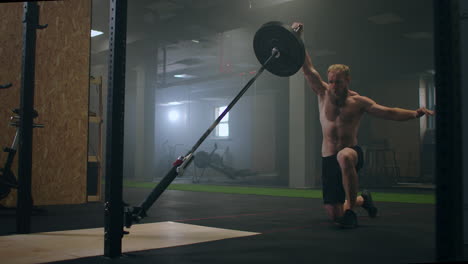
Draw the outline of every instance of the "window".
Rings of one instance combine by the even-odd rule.
[[[227,113],[216,127],[215,136],[221,138],[225,138],[229,137],[229,113]],[[222,106],[220,107],[216,107],[215,110],[215,118],[217,118],[226,110],[227,106]]]

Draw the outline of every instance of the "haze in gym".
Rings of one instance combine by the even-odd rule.
[[[364,152],[364,166],[359,172],[359,191],[370,189],[380,210],[379,218],[370,219],[364,210],[358,211],[359,229],[342,231],[329,222],[322,203],[322,136],[317,97],[307,83],[301,70],[289,77],[279,77],[265,70],[194,153],[195,157],[191,165],[168,186],[140,224],[162,225],[157,231],[134,225],[124,237],[127,246],[144,236],[145,247],[131,247],[142,263],[217,263],[246,262],[247,257],[254,263],[331,263],[348,260],[363,263],[425,262],[435,260],[435,117],[423,117],[405,122],[383,120],[364,114],[357,139]],[[385,106],[415,110],[422,107],[435,111],[434,20],[432,2],[425,0],[364,0],[358,1],[324,0],[128,0],[126,51],[123,176],[124,180],[123,201],[130,206],[138,206],[171,169],[177,158],[187,153],[261,67],[253,48],[253,38],[260,27],[271,20],[288,24],[303,22],[303,43],[323,81],[327,81],[327,68],[333,64],[347,64],[351,71],[350,89]],[[69,1],[41,1],[41,23],[48,23],[50,27],[38,32],[38,61],[68,61],[66,57],[53,57],[52,51],[44,56],[45,43],[59,42],[54,38],[45,42],[47,34],[64,19],[53,16],[85,17],[85,9],[89,9],[89,35],[68,41],[77,49],[89,43],[89,54],[85,52],[78,57],[90,59],[79,65],[89,66],[89,85],[69,96],[80,102],[82,109],[49,110],[48,97],[66,106],[71,101],[61,101],[61,95],[76,79],[50,84],[50,91],[40,85],[61,75],[59,70],[41,74],[38,66],[35,107],[39,115],[36,122],[45,123],[44,128],[34,130],[35,140],[33,170],[36,175],[54,174],[56,178],[33,178],[33,196],[38,210],[33,213],[33,232],[68,231],[62,237],[72,237],[74,230],[89,228],[79,237],[95,236],[91,228],[103,228],[106,193],[106,152],[108,105],[110,0],[79,0],[90,5]],[[63,167],[51,172],[62,160],[45,161],[52,155],[60,156],[61,146],[87,156],[87,161],[73,163],[73,170],[82,165],[82,184],[59,178],[72,172]],[[0,116],[5,127],[17,96],[1,97],[10,90],[0,90]],[[0,239],[15,232],[14,211],[2,212]],[[20,31],[22,11],[18,4],[15,8],[15,21],[0,29],[12,36],[14,26]],[[14,127],[0,128],[2,147],[9,146],[14,136]],[[54,259],[62,263],[99,263],[99,259],[76,253],[81,260]],[[83,136],[77,145],[64,145],[62,138],[78,133]],[[0,205],[15,207],[14,190]],[[76,199],[60,200],[72,184]],[[362,259],[357,245],[369,246],[367,259]],[[69,62],[79,62],[70,47]],[[62,156],[70,160],[79,159],[68,152]],[[199,233],[220,235],[200,239]],[[59,11],[50,15],[46,10],[59,7]],[[18,32],[16,46],[21,47],[21,36]],[[0,4],[12,9],[16,3]],[[69,126],[58,120],[71,119]],[[78,32],[77,28],[69,28],[67,33]],[[50,141],[54,148],[42,147]],[[191,231],[191,225],[204,228]],[[168,244],[153,241],[154,236]],[[1,58],[9,48],[0,50]],[[78,125],[85,112],[89,115]],[[195,240],[183,240],[195,234]],[[76,22],[66,22],[70,27]]]
[[[408,3],[404,2],[368,1],[362,4],[315,1],[279,1],[234,1],[230,3],[213,1],[130,1],[128,6],[127,63],[125,105],[125,153],[124,176],[127,181],[157,182],[172,166],[177,157],[185,154],[260,67],[253,51],[252,43],[255,32],[263,23],[274,20],[290,24],[295,21],[303,22],[305,45],[322,77],[326,80],[326,69],[330,64],[343,63],[350,66],[352,76],[351,89],[384,105],[413,109],[423,106],[433,109],[435,104],[433,74],[431,6],[422,2]],[[186,183],[307,188],[320,186],[320,154],[322,137],[319,123],[316,98],[309,90],[300,91],[304,77],[300,70],[295,77],[282,78],[266,72],[260,77],[196,152],[195,163],[175,182]],[[402,123],[366,117],[362,120],[358,143],[369,149],[370,159],[361,176],[361,185],[388,187],[407,183],[433,184],[433,170],[434,118],[424,118],[412,122]],[[107,1],[93,1],[93,29],[105,33],[92,38],[91,75],[106,78],[108,49]],[[96,107],[96,90],[91,87],[91,107]],[[92,147],[97,145],[95,135],[90,133]],[[298,176],[302,171],[308,176]]]

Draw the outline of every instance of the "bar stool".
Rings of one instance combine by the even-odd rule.
[[[389,147],[388,140],[385,139],[372,142],[370,145],[363,147],[365,152],[364,169],[362,175],[362,184],[374,187],[388,187],[396,184],[397,180],[400,176],[400,169],[396,160],[396,153],[394,149]]]

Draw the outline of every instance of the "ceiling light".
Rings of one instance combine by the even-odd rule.
[[[91,30],[91,37],[95,37],[103,34],[103,32],[95,30]]]
[[[192,78],[196,77],[195,76],[187,74],[177,74],[175,75],[174,76],[174,77],[179,78],[187,79]]]
[[[201,41],[194,39],[190,40],[195,43],[199,43]]]
[[[167,105],[172,106],[176,105],[180,105],[184,103],[181,102],[168,102]]]
[[[189,100],[184,100],[180,101],[175,101],[164,103],[160,103],[157,105],[164,106],[176,106],[190,103],[193,101]]]

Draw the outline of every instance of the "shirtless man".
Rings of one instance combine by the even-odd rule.
[[[367,210],[370,217],[376,217],[377,209],[372,201],[370,192],[364,191],[358,196],[358,172],[363,164],[363,152],[358,145],[357,134],[362,116],[366,113],[379,118],[398,121],[405,121],[415,119],[425,115],[431,115],[435,113],[423,107],[416,110],[410,110],[398,108],[392,108],[380,105],[368,97],[362,96],[348,88],[350,83],[350,72],[348,66],[340,64],[331,65],[328,69],[328,83],[324,82],[312,63],[310,56],[306,51],[306,57],[302,70],[309,85],[318,96],[320,120],[322,128],[323,139],[322,144],[322,176],[324,207],[330,219],[345,228],[352,228],[357,226],[357,218],[353,208],[360,206]],[[300,32],[302,35],[303,24],[296,22],[292,24],[292,29],[301,26]]]

